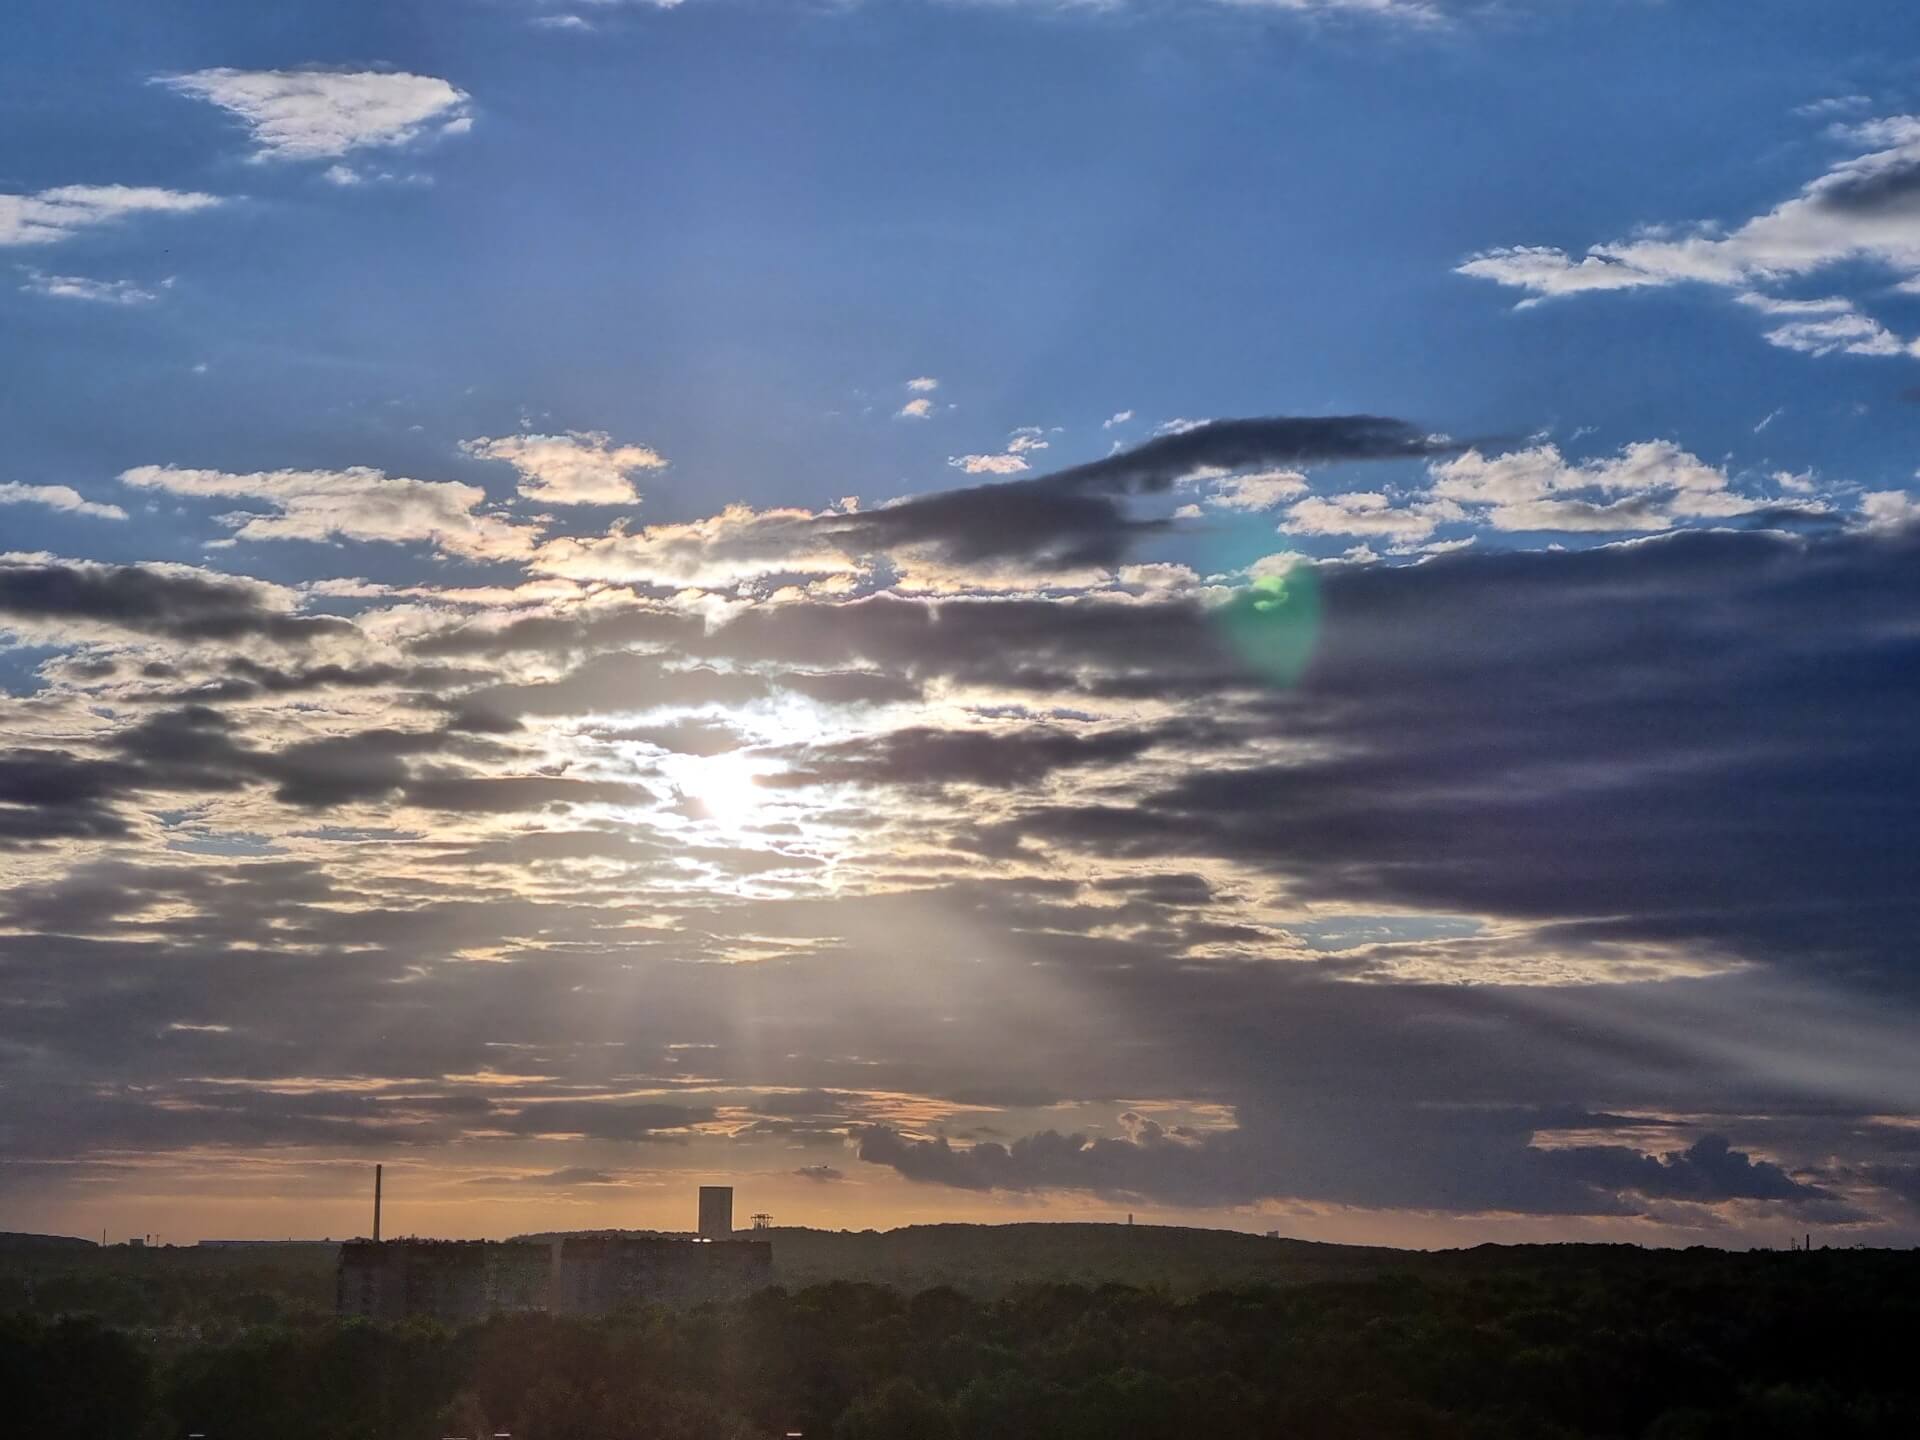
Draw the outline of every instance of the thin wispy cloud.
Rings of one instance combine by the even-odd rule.
[[[1743,303],[1769,317],[1789,317],[1767,333],[1770,343],[1813,354],[1846,353],[1887,356],[1913,353],[1913,349],[1844,297],[1784,297],[1768,289],[1851,262],[1872,264],[1907,282],[1920,276],[1920,225],[1912,199],[1920,190],[1920,116],[1896,115],[1840,128],[1835,136],[1857,150],[1766,213],[1733,225],[1660,226],[1637,238],[1594,244],[1578,257],[1551,246],[1523,245],[1487,250],[1457,265],[1457,273],[1529,292],[1521,308],[1564,297],[1603,292],[1656,289],[1691,284],[1728,291]]]
[[[201,192],[116,184],[112,185],[66,185],[28,194],[0,194],[0,246],[32,246],[54,244],[95,228],[113,225],[138,215],[179,215],[212,208],[222,203],[219,197]]]
[[[161,291],[147,288],[127,279],[103,280],[89,277],[54,274],[23,266],[24,281],[20,288],[23,292],[51,298],[112,305],[133,306],[151,304],[161,299]],[[162,290],[171,283],[162,282]]]
[[[128,518],[126,510],[109,503],[90,501],[70,486],[53,484],[30,484],[18,482],[0,482],[0,505],[37,505],[60,511],[106,519],[123,520]]]

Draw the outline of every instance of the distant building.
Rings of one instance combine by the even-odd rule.
[[[686,1304],[741,1296],[772,1283],[772,1243],[762,1240],[688,1240],[676,1238],[603,1235],[567,1237],[560,1243],[553,1290],[553,1308],[564,1314],[598,1315],[637,1303]]]
[[[552,1250],[548,1245],[520,1242],[401,1240],[345,1242],[341,1247],[336,1277],[336,1313],[382,1320],[427,1317],[454,1325],[480,1320],[496,1312],[547,1308],[552,1274]]]
[[[702,1238],[710,1240],[729,1240],[733,1233],[732,1215],[733,1189],[729,1186],[701,1186],[699,1190],[698,1233]]]
[[[552,1244],[525,1241],[355,1240],[341,1243],[336,1273],[336,1314],[382,1320],[429,1317],[454,1325],[473,1322],[502,1311],[545,1309],[590,1316],[641,1303],[684,1304],[744,1295],[772,1283],[772,1246],[768,1240],[732,1240],[732,1187],[701,1187],[699,1194],[700,1237],[601,1235],[570,1236]]]

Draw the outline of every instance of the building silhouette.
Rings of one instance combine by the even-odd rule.
[[[734,1240],[713,1241],[615,1235],[567,1236],[557,1247],[552,1309],[565,1314],[600,1315],[628,1306],[652,1303],[678,1305],[738,1297],[772,1283],[772,1245],[768,1241]]]
[[[699,1190],[698,1233],[705,1240],[729,1240],[733,1233],[732,1213],[733,1207],[733,1190],[731,1186],[701,1186]]]
[[[566,1236],[556,1241],[351,1240],[341,1244],[336,1273],[336,1314],[386,1321],[418,1317],[454,1324],[472,1323],[495,1313],[530,1310],[595,1315],[639,1304],[689,1304],[747,1294],[772,1282],[772,1246],[769,1241],[732,1239],[732,1187],[706,1186],[699,1193],[700,1238],[606,1234]]]
[[[350,1241],[342,1245],[336,1272],[336,1313],[380,1320],[424,1317],[450,1324],[470,1323],[495,1313],[547,1308],[551,1288],[552,1247],[539,1243],[408,1239],[392,1241]]]

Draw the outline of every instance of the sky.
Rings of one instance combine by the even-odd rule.
[[[365,1234],[374,1162],[385,1164],[388,1234],[692,1226],[696,1184],[734,1183],[739,1213],[827,1227],[1124,1217],[1391,1245],[1602,1239],[1663,1245],[1914,1244],[1920,1230],[1920,205],[1920,16],[1906,0],[1006,0],[1002,3],[559,0],[14,0],[0,66],[0,1229],[192,1239]]]

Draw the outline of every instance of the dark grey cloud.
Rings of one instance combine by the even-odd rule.
[[[0,758],[0,839],[125,838],[137,806],[207,801],[256,787],[297,808],[409,802],[445,812],[425,833],[338,831],[342,859],[132,858],[93,846],[64,874],[0,881],[0,1071],[8,1152],[63,1161],[107,1150],[205,1145],[440,1146],[482,1129],[507,1146],[555,1146],[523,1169],[617,1166],[599,1146],[658,1146],[714,1114],[700,1103],[637,1111],[616,1097],[701,1074],[757,1098],[722,1108],[739,1145],[829,1146],[883,1110],[863,1090],[959,1107],[950,1138],[1035,1127],[996,1111],[1178,1100],[1211,1108],[1207,1127],[1091,1130],[1084,1114],[992,1149],[866,1130],[868,1160],[980,1194],[1060,1188],[1202,1206],[1288,1196],[1345,1205],[1600,1216],[1719,1206],[1901,1206],[1912,1165],[1871,1119],[1911,1111],[1913,905],[1920,542],[1912,535],[1725,533],[1577,553],[1459,555],[1404,569],[1323,567],[1311,661],[1289,686],[1264,673],[1221,613],[1193,600],[928,602],[892,596],[754,607],[710,629],[639,612],[462,640],[461,667],[544,645],[541,684],[403,665],[382,680],[292,662],[211,672],[251,687],[150,710],[108,741],[24,741]],[[978,715],[791,753],[798,777],[860,783],[836,824],[896,826],[905,844],[859,867],[895,893],[743,893],[690,881],[820,862],[555,814],[569,802],[646,800],[645,780],[522,771],[501,736],[527,718],[664,708],[712,713],[620,731],[593,721],[581,733],[711,755],[742,744],[724,708],[811,684],[829,705],[991,689]],[[1495,918],[1499,933],[1373,943],[1314,959],[1245,902],[1267,886],[1290,902]],[[1708,981],[1545,987],[1410,984],[1394,966],[1420,962],[1461,978],[1551,952],[1575,979],[1638,946],[1749,968]],[[312,699],[349,689],[417,703],[429,729],[372,723],[295,744],[257,733],[250,709],[269,692]],[[459,1081],[510,1056],[555,1081],[547,1103],[523,1104]],[[381,1094],[276,1094],[265,1082],[297,1074],[397,1077]],[[1148,699],[1185,718],[1122,726],[1094,698]],[[996,786],[991,818],[927,792],[929,782]],[[1554,1129],[1641,1134],[1569,1144],[1537,1138]],[[195,660],[150,678],[200,686]]]
[[[1368,460],[1413,459],[1447,453],[1459,447],[1398,419],[1366,415],[1215,420],[1155,438],[1119,454],[1034,478],[944,491],[873,510],[822,519],[814,527],[857,554],[928,545],[954,563],[1009,562],[1043,568],[1117,565],[1139,539],[1165,528],[1164,522],[1135,517],[1123,503],[1127,497],[1164,493],[1182,478],[1208,468],[1230,470]]]
[[[220,673],[185,686],[139,693],[127,698],[143,703],[186,704],[212,704],[340,689],[365,690],[379,689],[432,691],[482,682],[490,678],[489,672],[448,667],[375,663],[349,665],[336,663],[292,667],[264,664],[241,655],[226,658]],[[178,668],[163,663],[142,667],[151,678],[175,678]],[[113,672],[110,662],[99,679]]]
[[[1000,786],[1031,785],[1057,769],[1119,762],[1142,755],[1156,740],[1151,732],[1118,731],[1085,735],[1039,727],[1007,732],[969,731],[911,727],[864,739],[816,747],[789,756],[791,768],[762,782],[779,788],[828,783],[879,784],[910,787],[961,784]]]
[[[1901,937],[1920,927],[1920,897],[1908,862],[1920,840],[1920,532],[1807,539],[1756,533],[1693,533],[1575,553],[1458,554],[1408,568],[1337,568],[1321,580],[1322,621],[1311,663],[1292,689],[1274,688],[1240,715],[1299,748],[1282,763],[1217,771],[1196,767],[1129,803],[1085,804],[1025,812],[1006,834],[1101,854],[1162,861],[1209,854],[1275,870],[1309,896],[1394,907],[1523,917],[1558,927],[1546,938],[1665,942],[1818,970],[1842,982],[1910,988],[1920,980]],[[1194,629],[1189,654],[1207,644]]]
[[[58,839],[106,838],[124,833],[128,827],[110,806],[121,780],[114,767],[97,765],[57,750],[19,749],[0,752],[0,846],[42,843]]]
[[[819,1163],[796,1168],[792,1173],[798,1177],[820,1183],[829,1183],[845,1180],[845,1175],[843,1171],[824,1163]]]
[[[507,717],[571,715],[742,704],[766,695],[769,683],[759,675],[710,666],[674,663],[671,657],[612,650],[589,658],[560,679],[551,682],[490,686],[468,692],[460,698],[463,712]]]
[[[1705,1135],[1688,1148],[1656,1157],[1621,1145],[1546,1150],[1528,1142],[1542,1115],[1519,1110],[1468,1119],[1422,1133],[1412,1117],[1372,1114],[1363,1152],[1337,1132],[1362,1114],[1351,1107],[1332,1105],[1297,1118],[1264,1116],[1259,1124],[1226,1131],[1174,1130],[1130,1112],[1122,1117],[1126,1133],[1112,1137],[1044,1130],[1004,1143],[988,1140],[957,1148],[944,1136],[913,1140],[888,1125],[865,1127],[858,1136],[859,1159],[891,1168],[910,1180],[976,1191],[1080,1190],[1108,1197],[1200,1206],[1235,1205],[1282,1197],[1342,1200],[1460,1210],[1511,1209],[1527,1213],[1611,1215],[1639,1212],[1651,1201],[1680,1200],[1706,1204],[1747,1199],[1810,1204],[1830,1198],[1826,1190],[1796,1181],[1777,1165],[1731,1148],[1724,1135]],[[1447,1162],[1475,1162],[1448,1173]]]
[[[1622,1146],[1589,1146],[1545,1151],[1548,1165],[1571,1178],[1604,1189],[1633,1192],[1651,1198],[1715,1202],[1728,1199],[1788,1200],[1800,1201],[1828,1198],[1821,1188],[1799,1182],[1778,1165],[1733,1149],[1725,1136],[1709,1133],[1684,1149],[1655,1156]]]
[[[295,643],[352,633],[348,622],[332,617],[295,615],[273,605],[259,584],[178,568],[30,559],[0,561],[0,617],[47,624],[95,623],[137,633],[190,642],[230,642],[253,637]]]
[[[675,753],[708,756],[727,753],[743,746],[746,740],[739,730],[719,720],[689,719],[660,725],[627,727],[594,732],[599,739],[647,744]]]
[[[122,834],[129,828],[120,810],[144,796],[223,794],[265,784],[282,805],[311,810],[396,800],[446,812],[499,813],[593,803],[636,804],[654,799],[654,791],[640,782],[577,778],[559,774],[479,773],[421,761],[445,756],[465,743],[457,723],[435,730],[411,731],[380,726],[268,749],[251,744],[240,721],[216,706],[196,703],[154,713],[110,737],[107,757],[38,750],[0,751],[0,844]]]

